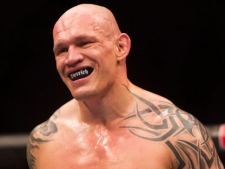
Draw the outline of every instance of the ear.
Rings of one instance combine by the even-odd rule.
[[[121,33],[118,38],[117,43],[117,61],[120,61],[126,58],[128,55],[130,51],[131,45],[131,41],[129,36],[125,33]]]

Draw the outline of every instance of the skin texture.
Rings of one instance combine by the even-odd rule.
[[[53,30],[54,50],[56,62],[57,71],[74,98],[63,105],[45,122],[35,127],[31,133],[27,145],[27,159],[30,169],[69,169],[73,168],[86,169],[192,169],[224,169],[212,140],[209,134],[202,124],[192,115],[180,109],[167,99],[158,95],[140,88],[129,81],[126,70],[126,59],[130,51],[131,45],[131,41],[129,37],[126,33],[121,33],[113,14],[107,9],[100,6],[89,4],[81,4],[70,9],[63,14],[56,23]],[[85,72],[89,72],[88,76],[75,80],[70,78]]]

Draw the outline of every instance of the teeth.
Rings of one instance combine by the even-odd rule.
[[[91,68],[83,68],[85,69],[81,69],[77,71],[70,74],[69,77],[72,78],[70,79],[74,81],[75,80],[80,79],[86,77],[92,73],[93,69]]]

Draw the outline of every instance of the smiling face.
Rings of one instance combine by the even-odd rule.
[[[105,9],[106,8],[88,6],[88,8],[82,6],[78,6],[66,12],[56,23],[53,31],[54,47],[54,51],[56,62],[56,66],[59,74],[63,81],[69,89],[73,97],[78,100],[84,99],[97,96],[103,97],[107,92],[113,86],[118,82],[118,63],[119,59],[118,50],[118,41],[121,35],[116,22],[110,12]]]

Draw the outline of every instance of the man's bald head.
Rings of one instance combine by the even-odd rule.
[[[113,14],[110,10],[105,7],[93,4],[80,4],[78,5],[73,7],[66,11],[58,20],[55,25],[54,29],[59,22],[64,21],[65,23],[68,22],[68,23],[72,21],[77,19],[86,20],[92,21],[96,27],[96,29],[99,29],[100,26],[102,31],[107,30],[107,32],[103,32],[106,36],[111,35],[117,35],[121,33],[119,27],[115,18]]]

